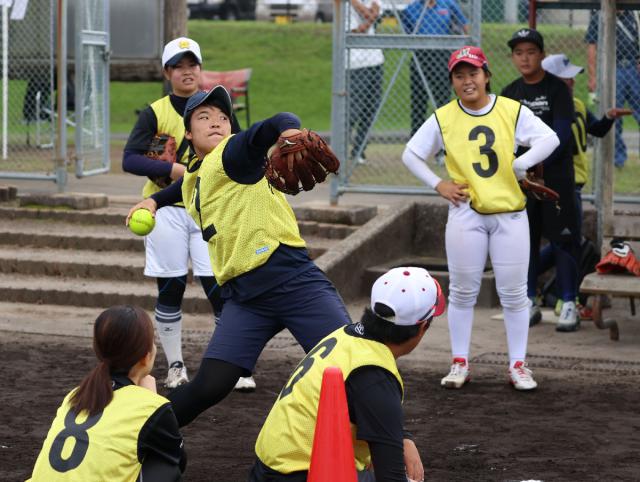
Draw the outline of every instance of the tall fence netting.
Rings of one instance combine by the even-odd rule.
[[[55,44],[54,32],[55,18],[55,2],[51,0],[32,0],[22,17],[15,4],[13,8],[0,7],[0,11],[3,18],[0,36],[0,51],[2,55],[0,63],[0,79],[2,94],[0,102],[1,144],[0,172],[10,172],[25,173],[38,172],[46,174],[52,173],[54,167],[53,160],[55,151],[56,81],[53,49]]]
[[[340,182],[342,190],[376,187],[378,191],[399,192],[410,190],[421,190],[424,186],[399,162],[405,145],[415,131],[434,110],[451,99],[446,61],[456,45],[473,44],[481,46],[488,57],[492,74],[491,89],[495,94],[520,75],[511,62],[511,53],[507,43],[515,31],[528,26],[528,0],[461,0],[448,12],[432,11],[429,1],[412,2],[400,0],[381,2],[380,16],[370,28],[358,28],[363,21],[349,2],[344,18],[346,35],[368,35],[380,38],[390,35],[419,38],[420,46],[382,47],[345,47],[345,100],[346,164]],[[619,122],[618,131],[627,149],[623,156],[622,145],[618,141],[616,159],[609,160],[620,166],[615,172],[615,193],[625,195],[640,195],[640,132],[636,119],[640,119],[640,74],[638,70],[638,12],[626,10],[618,13],[617,30],[617,107],[625,105],[634,109],[634,114]],[[596,50],[599,24],[597,10],[539,9],[536,16],[538,32],[544,35],[546,55],[565,53],[573,64],[584,67],[584,72],[575,76],[574,97],[583,101],[595,116],[601,117],[610,106],[599,106],[595,91],[597,70],[591,80],[588,71],[588,50],[592,44]],[[446,176],[443,158],[440,154],[430,165],[439,175]],[[593,191],[593,183],[590,179],[582,191],[588,194]],[[594,149],[590,147],[587,154],[592,163]],[[588,137],[587,144],[592,147],[594,141]]]

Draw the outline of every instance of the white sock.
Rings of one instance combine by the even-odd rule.
[[[182,313],[179,308],[157,305],[155,311],[156,327],[161,345],[167,358],[168,366],[171,366],[175,361],[183,362],[181,343],[182,319]]]
[[[447,312],[448,322],[450,335],[451,349],[453,358],[463,358],[468,361],[471,335],[473,323],[473,307],[468,308],[464,307],[459,307],[450,303]]]
[[[505,330],[506,331],[508,347],[510,363],[510,368],[518,361],[525,361],[526,356],[529,328],[529,309],[514,311],[507,308],[503,309]]]

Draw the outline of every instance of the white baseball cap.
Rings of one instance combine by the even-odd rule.
[[[584,68],[573,64],[570,62],[568,57],[564,54],[553,54],[555,55],[550,55],[544,58],[542,62],[542,68],[546,71],[563,79],[572,79],[578,74],[583,72]]]
[[[372,288],[371,297],[371,308],[377,316],[400,326],[410,326],[418,324],[433,317],[441,315],[444,311],[446,306],[445,299],[439,284],[425,269],[416,267],[398,267],[389,271],[376,280]],[[394,316],[382,316],[375,310],[378,303],[385,305],[393,310]]]
[[[162,63],[163,67],[173,67],[180,61],[185,54],[190,53],[195,56],[198,64],[202,64],[202,58],[199,44],[193,40],[185,37],[180,37],[171,41],[165,45],[162,56]]]

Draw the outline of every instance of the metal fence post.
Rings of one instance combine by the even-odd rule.
[[[333,45],[332,57],[333,65],[332,92],[331,137],[331,147],[342,163],[342,168],[337,176],[333,176],[331,181],[330,200],[331,205],[338,205],[340,179],[344,174],[347,164],[347,154],[345,120],[346,116],[346,81],[345,58],[345,28],[346,0],[334,0]]]
[[[55,161],[56,171],[56,177],[55,181],[59,192],[64,192],[66,187],[67,179],[66,167],[67,159],[67,145],[66,120],[67,112],[66,108],[67,102],[67,0],[58,0],[57,7],[57,21],[56,40],[57,50],[56,54],[57,84],[56,95],[57,93],[57,119],[56,126],[57,134],[56,157]]]

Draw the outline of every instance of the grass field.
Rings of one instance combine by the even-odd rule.
[[[193,20],[188,23],[189,35],[200,43],[204,59],[203,69],[208,70],[229,70],[248,67],[253,69],[250,92],[251,98],[252,119],[261,119],[277,111],[288,110],[298,113],[304,123],[318,130],[330,130],[332,67],[332,24],[295,23],[286,25],[264,22],[232,22]],[[162,94],[160,82],[140,83],[111,82],[111,131],[117,133],[128,133],[136,119],[134,112]],[[512,66],[506,41],[516,29],[525,25],[486,24],[482,27],[482,44],[489,58],[493,74],[492,91],[498,92],[518,75]],[[542,25],[539,30],[545,35],[547,53],[565,52],[577,65],[586,65],[586,47],[583,41],[584,30],[554,25]],[[575,93],[578,98],[586,99],[587,75],[577,76]],[[400,73],[398,85],[407,85],[407,65]],[[392,51],[387,54],[387,63],[391,64],[401,51]],[[637,125],[632,118],[626,118],[625,128],[637,129]],[[385,71],[388,78],[394,70],[388,64]],[[397,101],[405,101],[404,96],[400,96]],[[217,47],[222,42],[224,48]]]
[[[201,44],[205,70],[229,70],[249,67],[253,69],[250,87],[251,120],[259,120],[280,111],[292,111],[300,116],[304,125],[320,131],[330,131],[332,68],[332,24],[297,23],[284,25],[266,22],[234,22],[191,20],[188,25],[189,35]],[[391,76],[398,70],[398,76],[374,130],[408,132],[409,120],[409,61],[405,51],[391,50],[385,53],[385,86],[389,86]],[[124,135],[130,131],[137,117],[134,112],[162,95],[161,82],[110,82],[111,113],[111,133]],[[488,55],[493,75],[491,83],[493,92],[499,92],[518,75],[512,65],[506,41],[514,31],[523,26],[485,23],[482,29],[482,46]],[[394,170],[394,183],[416,184],[416,180],[408,173],[396,168],[402,146],[380,145],[370,152],[373,161],[369,165],[353,170],[360,183],[388,183],[390,169]],[[563,26],[540,25],[540,30],[545,38],[548,53],[565,52],[577,65],[586,65],[586,48],[583,41],[584,31]],[[627,167],[616,175],[616,193],[640,193],[640,163],[636,152],[631,152]],[[585,99],[587,77],[585,73],[576,78],[576,96]],[[638,128],[635,121],[630,117],[625,120],[625,128],[636,133]],[[23,96],[14,95],[11,101],[20,102]],[[393,26],[384,25],[385,32],[392,31]]]

